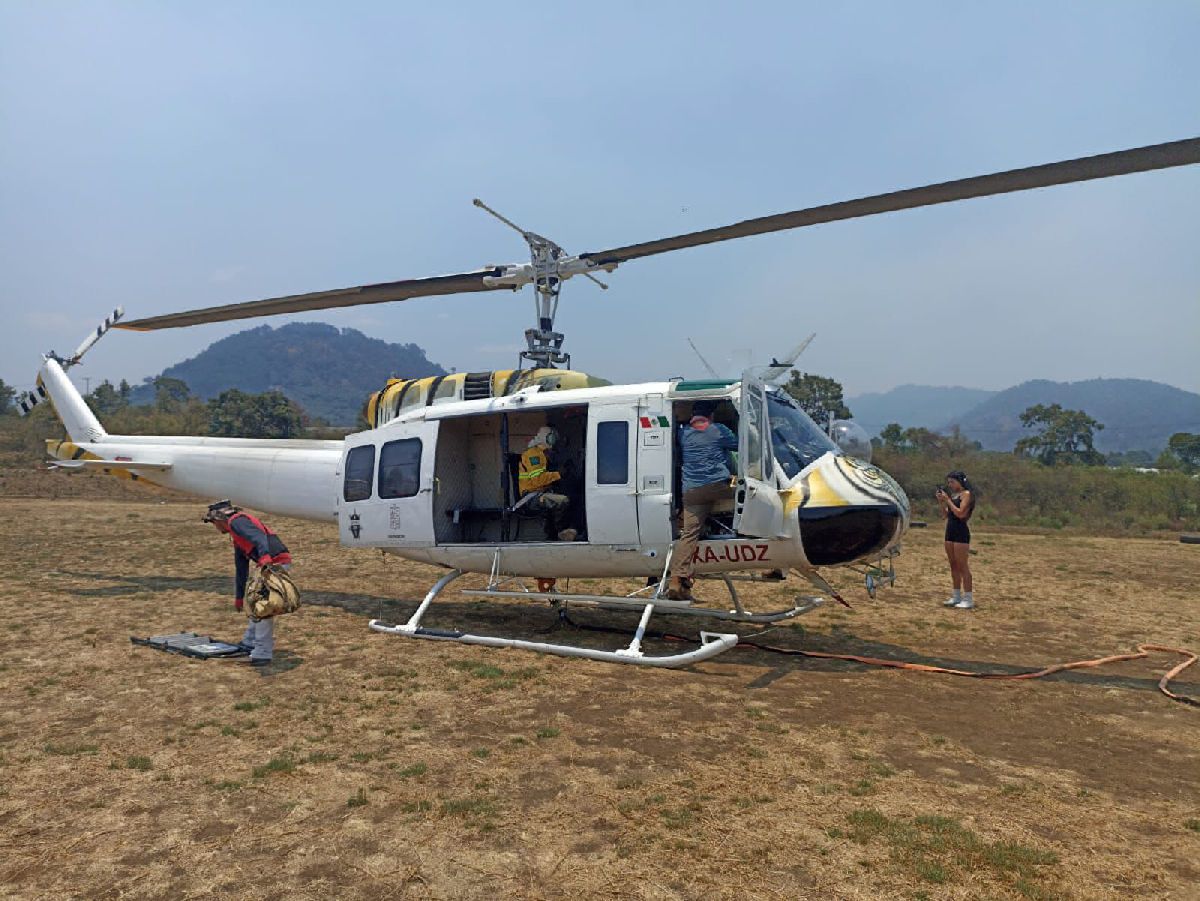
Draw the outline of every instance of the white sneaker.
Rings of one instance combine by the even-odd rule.
[[[961,602],[962,598],[961,594],[957,591],[955,591],[950,598],[943,602],[943,607],[955,607]]]
[[[975,604],[973,598],[969,596],[965,596],[960,601],[952,606],[956,609],[975,609]]]

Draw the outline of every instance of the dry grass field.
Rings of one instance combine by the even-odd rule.
[[[1156,679],[1176,659],[1164,657],[1026,682],[994,682],[880,669],[739,649],[688,670],[659,671],[389,637],[367,630],[369,616],[405,617],[436,575],[432,568],[339,547],[332,528],[271,518],[292,548],[308,606],[279,622],[277,660],[265,673],[235,662],[195,661],[131,646],[128,637],[189,629],[235,639],[244,623],[232,610],[229,542],[199,523],[200,502],[7,498],[0,528],[0,898],[493,898],[1184,899],[1200,897],[1200,710],[1171,702],[1155,690]],[[1199,548],[1174,542],[983,532],[976,541],[978,611],[946,611],[941,535],[931,529],[910,532],[896,588],[872,602],[849,576],[840,579],[855,607],[828,606],[763,637],[776,645],[935,662],[971,669],[1021,668],[1127,651],[1143,641],[1200,648]],[[537,638],[557,623],[548,606],[481,603],[451,592],[426,623]],[[555,638],[616,647],[628,640],[616,634],[565,629]],[[633,628],[633,616],[580,611],[576,622]],[[804,589],[790,582],[749,592],[750,599]],[[1179,691],[1200,695],[1195,667],[1177,682]],[[696,621],[663,619],[657,625],[695,635]]]

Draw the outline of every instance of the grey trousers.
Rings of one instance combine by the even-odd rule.
[[[241,641],[242,645],[251,648],[250,659],[272,659],[274,648],[274,617],[263,619],[250,617]]]
[[[250,658],[272,660],[274,650],[274,617],[262,619],[251,616],[245,630],[241,641],[242,645],[251,649]],[[291,569],[290,564],[280,567],[286,571]]]

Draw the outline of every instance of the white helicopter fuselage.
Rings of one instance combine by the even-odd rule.
[[[722,402],[723,416],[739,433],[738,471],[728,504],[694,554],[696,572],[802,570],[874,557],[896,544],[909,523],[909,503],[897,484],[877,468],[845,456],[777,391],[753,380],[701,382],[674,381],[550,391],[532,387],[507,396],[472,401],[436,400],[341,441],[267,440],[197,437],[116,436],[107,434],[55,360],[47,359],[40,378],[72,440],[50,443],[51,456],[64,468],[94,468],[271,513],[337,523],[341,542],[464,571],[549,578],[660,575],[674,541],[682,482],[675,433],[697,399]],[[547,489],[567,499],[568,540],[521,497],[515,462],[541,428],[550,425],[560,437],[550,462],[563,478]]]

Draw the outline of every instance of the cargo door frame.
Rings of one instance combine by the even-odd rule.
[[[636,488],[639,536],[642,544],[670,544],[673,539],[671,517],[672,512],[674,445],[672,427],[672,408],[665,395],[660,392],[643,396],[638,403],[636,438]]]

